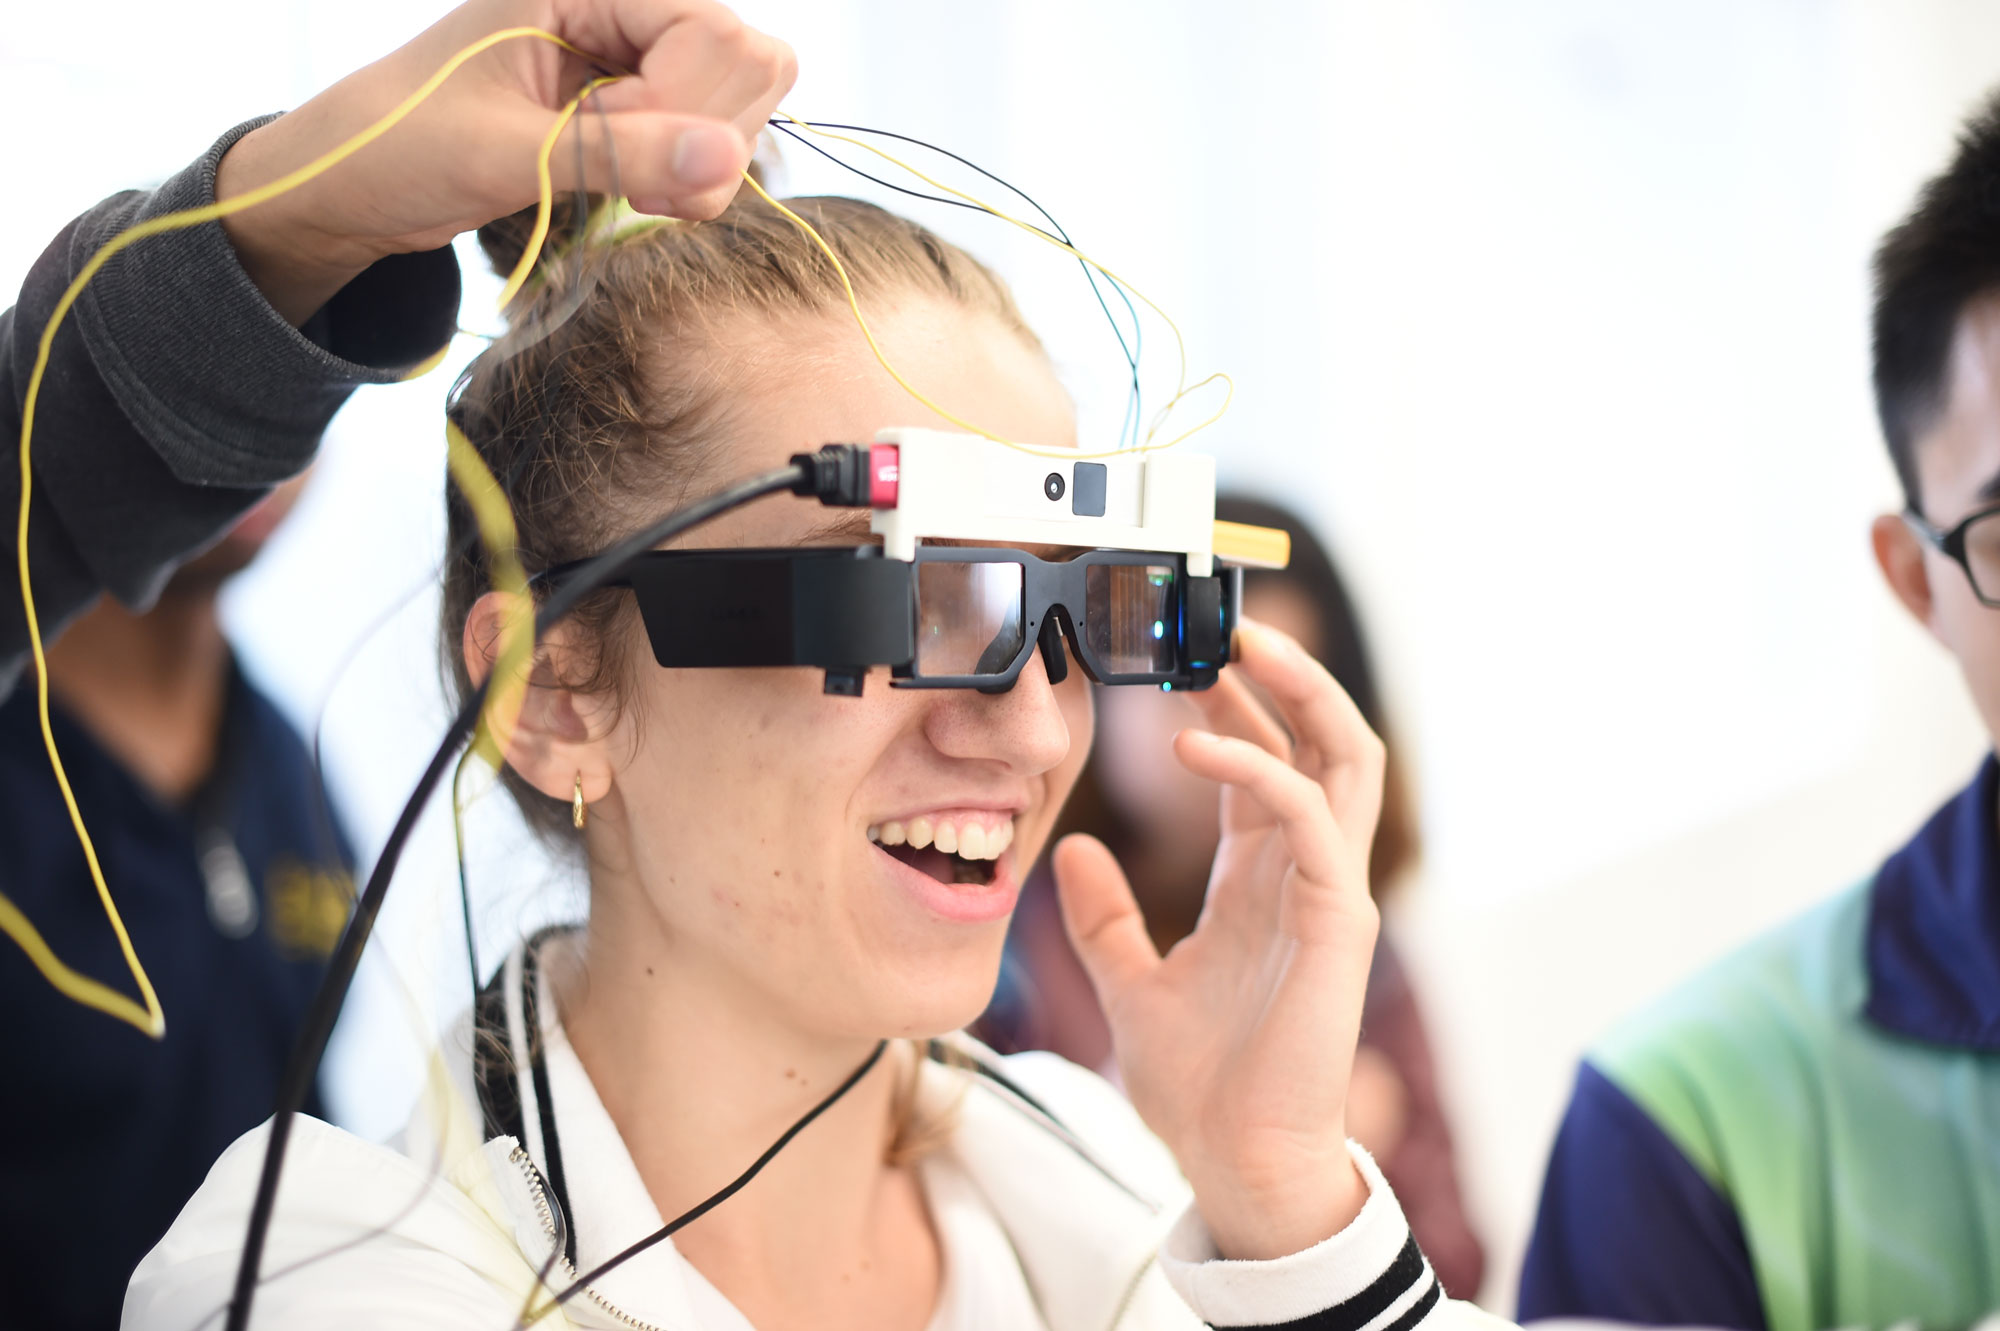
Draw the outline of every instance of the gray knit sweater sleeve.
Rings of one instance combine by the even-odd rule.
[[[44,639],[105,591],[136,608],[149,604],[172,569],[225,531],[263,492],[308,465],[330,420],[357,385],[395,381],[446,343],[455,328],[460,291],[458,267],[450,249],[384,259],[352,282],[301,330],[278,316],[246,274],[218,223],[142,239],[110,262],[86,288],[57,333],[36,409],[31,453],[30,572]],[[40,338],[66,285],[103,243],[139,220],[212,202],[217,168],[226,149],[263,119],[230,130],[206,155],[153,191],[120,193],[66,226],[32,268],[13,309],[0,314],[0,513],[5,516],[4,581],[0,581],[0,698],[17,678],[28,649],[15,540],[20,501],[19,446],[25,395]]]

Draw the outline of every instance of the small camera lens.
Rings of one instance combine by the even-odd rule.
[[[1051,501],[1060,501],[1064,496],[1066,489],[1066,484],[1061,474],[1057,472],[1051,472],[1046,477],[1044,483],[1044,491],[1047,498]]]

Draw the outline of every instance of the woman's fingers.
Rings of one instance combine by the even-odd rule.
[[[1120,994],[1161,962],[1125,875],[1108,848],[1093,837],[1078,834],[1063,838],[1050,857],[1057,884],[1059,905],[1069,938],[1103,1005],[1111,1010]]]
[[[758,136],[797,76],[797,61],[788,44],[750,28],[725,7],[710,0],[555,0],[552,27],[563,39],[593,57],[587,62],[529,38],[507,50],[515,88],[499,105],[484,107],[479,130],[505,158],[506,194],[534,198],[534,156],[554,119],[587,77],[617,76],[580,103],[549,162],[555,188],[624,194],[642,212],[692,219],[713,218],[733,199]],[[540,71],[550,60],[566,72],[552,81]],[[583,179],[579,181],[575,138],[583,135]]]
[[[753,140],[761,133],[796,79],[797,61],[790,47],[779,40],[761,37],[753,50],[739,54],[724,53],[711,57],[681,49],[654,52],[634,78],[623,79],[602,94],[607,109],[631,110],[648,109],[698,114],[732,123],[745,138]]]
[[[533,203],[538,195],[536,157],[558,115],[588,78],[611,71],[623,76],[581,109],[549,162],[557,189],[577,186],[576,134],[585,136],[584,186],[596,192],[623,191],[644,211],[690,218],[713,218],[733,198],[752,145],[796,75],[796,58],[785,43],[747,27],[716,0],[470,0],[406,45],[237,141],[218,168],[217,198],[230,201],[339,152],[352,152],[325,173],[224,221],[224,229],[253,279],[285,319],[301,323],[351,279],[387,254],[437,248],[459,234]],[[442,71],[447,75],[373,147],[361,152],[388,112]],[[559,37],[562,47],[531,34],[531,29]]]
[[[1250,798],[1269,824],[1277,826],[1299,874],[1313,883],[1328,884],[1339,882],[1340,856],[1344,849],[1342,829],[1330,813],[1326,792],[1317,782],[1249,740],[1186,729],[1175,738],[1175,752],[1182,762],[1194,774],[1234,787]],[[1240,827],[1225,827],[1230,833],[1252,830],[1248,816]]]
[[[579,109],[576,124],[584,137],[585,187],[598,192],[622,192],[639,211],[699,220],[717,216],[733,198],[758,137],[797,76],[797,59],[788,44],[749,27],[726,8],[709,0],[569,0],[573,7],[599,20],[580,27],[580,36],[602,27],[600,12],[608,6],[622,47],[629,43],[635,55],[631,73],[599,91]],[[557,175],[563,187],[575,187],[573,165]]]
[[[712,63],[755,56],[777,40],[745,24],[733,10],[718,0],[527,0],[526,4],[503,0],[498,10],[481,10],[481,19],[489,28],[522,23],[551,28],[563,38],[602,61],[615,72],[643,73],[649,63],[660,64],[661,72],[689,78],[695,88],[722,82],[722,73]],[[704,61],[711,62],[710,69],[697,68]],[[677,109],[689,109],[685,103],[676,102]],[[529,11],[541,7],[540,16]]]
[[[619,46],[631,52],[623,67],[635,74],[603,93],[606,109],[670,111],[731,122],[746,140],[753,142],[797,77],[796,55],[785,42],[748,26],[730,10],[709,0],[568,0],[577,10],[611,9]],[[579,31],[591,31],[603,26],[600,20]]]
[[[1211,688],[1186,694],[1204,713],[1212,731],[1248,740],[1289,762],[1292,756],[1292,740],[1266,704],[1257,698],[1240,674],[1225,670]]]
[[[1246,621],[1240,628],[1234,664],[1268,693],[1296,738],[1297,767],[1320,784],[1337,821],[1353,837],[1371,836],[1379,816],[1385,755],[1383,747],[1351,699],[1327,671],[1290,637],[1267,626]]]

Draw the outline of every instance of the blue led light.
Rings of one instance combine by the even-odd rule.
[[[1173,685],[1171,681],[1167,681],[1162,683],[1160,687],[1163,693],[1171,693],[1173,690]]]
[[[1163,638],[1164,630],[1164,625],[1163,621],[1157,620],[1153,623],[1152,630],[1154,639],[1159,640]]]

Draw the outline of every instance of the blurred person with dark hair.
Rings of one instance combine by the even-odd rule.
[[[112,259],[84,290],[51,342],[35,416],[28,562],[47,654],[51,729],[104,876],[166,1017],[161,1040],[61,996],[11,940],[0,939],[0,1008],[9,1015],[9,1080],[0,1101],[0,1134],[10,1145],[0,1179],[0,1325],[88,1331],[117,1328],[127,1280],[231,1142],[270,1115],[281,1070],[352,900],[352,856],[320,797],[306,744],[240,667],[221,629],[217,600],[225,581],[249,563],[291,507],[329,419],[360,383],[397,381],[451,337],[460,285],[451,251],[396,255],[345,279],[279,253],[291,226],[277,207],[151,238]],[[0,889],[67,967],[129,995],[134,988],[45,749],[13,539],[0,576]],[[253,120],[155,189],[116,194],[72,221],[28,270],[16,304],[0,318],[0,512],[20,513],[19,437],[32,364],[63,290],[102,244],[130,225],[217,199]]]
[[[1967,1326],[2000,1307],[2000,766],[1989,754],[1970,784],[1864,881],[1725,959],[1613,1032],[1585,1060],[1553,1150],[1521,1285],[1520,1314],[1795,1331],[1837,1326]],[[2000,738],[2000,98],[1967,124],[1954,159],[1877,251],[1873,378],[1880,420],[1906,509],[1874,520],[1873,551],[1895,597],[1956,659],[1990,735]]]
[[[352,898],[352,854],[320,796],[306,744],[239,666],[220,626],[217,597],[228,578],[247,566],[292,505],[300,480],[275,490],[210,549],[176,571],[147,611],[100,599],[49,646],[51,727],[106,878],[172,1025],[164,1041],[57,998],[35,970],[14,956],[0,964],[0,1005],[15,1017],[9,1052],[19,1075],[14,1093],[0,1099],[0,1136],[32,1148],[13,1153],[0,1186],[0,1266],[13,1314],[40,1327],[112,1328],[118,1324],[125,1277],[173,1219],[230,1141],[269,1115],[279,1073]],[[45,753],[32,679],[0,702],[0,882],[65,964],[113,982],[125,969]]]
[[[1083,831],[1101,839],[1126,868],[1153,941],[1162,953],[1194,932],[1220,832],[1214,787],[1159,759],[1177,729],[1203,723],[1189,700],[1139,688],[1096,689],[1097,742],[1059,823],[1057,836]],[[1484,1270],[1484,1250],[1466,1220],[1427,1034],[1407,975],[1384,928],[1375,950],[1349,1101],[1350,1130],[1380,1161],[1441,1284],[1458,1298],[1476,1295]],[[1218,498],[1218,519],[1284,529],[1292,538],[1291,564],[1283,571],[1246,570],[1243,613],[1294,636],[1340,682],[1391,754],[1371,862],[1371,887],[1378,900],[1407,876],[1419,853],[1416,811],[1384,714],[1358,616],[1328,553],[1300,517],[1273,504],[1227,495]],[[1065,932],[1045,864],[1029,882],[1017,907],[998,992],[974,1032],[1004,1052],[1043,1048],[1115,1077],[1110,1028]]]

